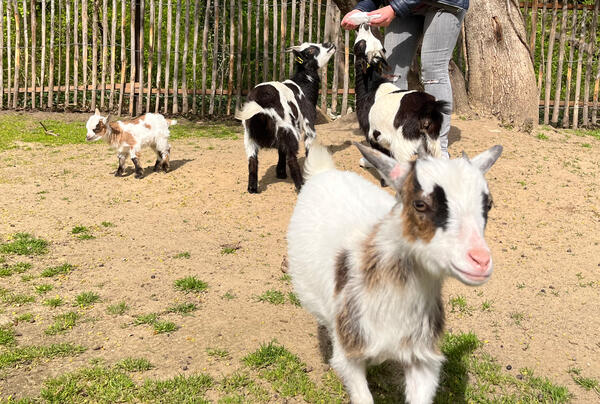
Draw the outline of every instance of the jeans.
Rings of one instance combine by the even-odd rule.
[[[450,113],[452,109],[452,90],[449,77],[448,67],[461,27],[466,10],[458,10],[454,13],[443,9],[428,7],[423,12],[405,17],[396,17],[387,28],[385,33],[384,46],[388,63],[393,69],[393,75],[397,78],[394,83],[400,90],[408,90],[407,77],[420,39],[423,38],[421,53],[421,73],[425,91],[439,100],[448,102],[450,107],[447,113],[443,113],[443,120],[440,132],[440,143],[443,157],[448,158],[448,133],[450,129]]]

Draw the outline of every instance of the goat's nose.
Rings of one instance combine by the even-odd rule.
[[[473,248],[467,252],[468,257],[474,267],[482,271],[486,271],[488,269],[491,259],[489,251],[485,249],[481,248]]]
[[[323,43],[323,45],[325,48],[329,48],[331,47],[331,43],[327,42]]]

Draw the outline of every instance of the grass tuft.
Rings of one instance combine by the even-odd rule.
[[[179,253],[174,256],[173,257],[173,258],[178,259],[188,259],[192,256],[191,255],[188,251],[184,251],[184,252]]]
[[[43,304],[48,306],[52,308],[55,308],[60,306],[64,304],[62,298],[57,296],[58,297],[46,299]]]
[[[0,253],[6,254],[27,255],[41,255],[47,253],[48,242],[40,238],[36,238],[32,235],[28,233],[17,233],[12,236],[12,240],[6,243],[0,245]]]
[[[196,293],[205,291],[208,287],[207,283],[196,278],[191,276],[176,280],[174,284],[175,289],[181,291],[186,292],[184,293],[196,292]]]
[[[102,223],[101,221],[101,225],[106,228],[113,227],[114,227],[116,226],[112,223],[107,221],[103,221]]]
[[[293,292],[289,292],[288,295],[288,299],[290,303],[296,306],[300,307],[301,305],[301,303],[299,299]]]
[[[81,316],[77,313],[72,311],[67,313],[59,315],[54,317],[54,323],[44,331],[48,335],[55,335],[66,331],[72,329],[76,325],[77,321]]]
[[[230,356],[229,352],[225,349],[213,348],[207,348],[206,351],[209,356],[214,357],[221,359],[224,359],[229,357]]]
[[[0,329],[0,346],[10,346],[14,345],[16,341],[15,339],[15,335],[14,331],[12,327],[6,326],[1,326]]]
[[[61,344],[55,344],[48,346],[29,346],[17,348],[0,353],[0,369],[11,367],[17,364],[34,360],[40,358],[49,358],[70,356],[77,355],[85,351],[86,348],[67,343],[63,343]]]
[[[75,303],[75,305],[82,307],[90,307],[100,299],[99,295],[93,292],[83,292],[76,296]]]
[[[129,306],[124,302],[120,302],[120,303],[113,305],[107,307],[107,312],[112,315],[122,315],[127,311],[129,310]]]
[[[28,270],[32,267],[32,264],[23,262],[21,262],[11,265],[5,265],[2,267],[0,267],[0,277],[7,277],[12,275],[16,273],[22,273]]]
[[[52,290],[53,289],[53,285],[49,284],[42,284],[35,287],[36,293],[40,294],[44,294]]]
[[[20,315],[16,317],[15,317],[14,321],[18,324],[18,323],[27,322],[32,323],[35,321],[32,313],[24,313]]]
[[[158,319],[158,315],[155,313],[150,313],[148,314],[135,316],[137,317],[134,320],[134,325],[138,326],[139,325],[147,324],[151,325],[155,323]]]
[[[284,304],[285,302],[285,296],[281,291],[273,290],[268,290],[263,293],[263,294],[256,297],[257,301],[262,302],[267,302],[276,305]]]
[[[75,267],[70,264],[66,263],[59,266],[53,267],[49,267],[45,269],[41,272],[40,276],[45,277],[53,277],[59,275],[66,275],[73,271]]]
[[[115,366],[117,369],[121,369],[130,372],[138,372],[150,370],[154,367],[147,359],[141,358],[133,358],[129,357],[122,360],[118,362]]]
[[[184,303],[172,306],[167,309],[167,312],[172,313],[187,314],[192,312],[198,309],[198,307],[193,303]]]
[[[7,289],[0,287],[0,301],[7,304],[19,306],[25,304],[35,301],[35,297],[33,296],[21,294],[14,293]]]
[[[156,321],[153,325],[154,329],[154,333],[157,334],[168,333],[176,331],[179,328],[175,323],[167,321]]]

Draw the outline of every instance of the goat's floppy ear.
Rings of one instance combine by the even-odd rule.
[[[355,145],[361,153],[378,171],[385,179],[388,184],[396,191],[399,192],[406,177],[411,167],[411,163],[407,162],[401,163],[390,157],[370,147],[354,142]]]
[[[496,145],[483,152],[471,159],[471,163],[476,167],[480,169],[481,172],[485,174],[492,166],[497,160],[500,156],[504,148],[500,145]]]

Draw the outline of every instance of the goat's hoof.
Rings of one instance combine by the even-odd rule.
[[[258,193],[258,189],[257,186],[250,186],[249,184],[248,189],[248,193],[252,194],[256,194]]]
[[[153,169],[154,172],[158,172],[160,170],[160,166],[156,165],[155,165]]]
[[[143,177],[143,173],[141,172],[136,172],[134,177],[137,179],[141,179]]]
[[[170,171],[170,167],[168,166],[163,166],[163,168],[162,168],[164,173],[168,173]]]
[[[114,175],[116,177],[120,177],[122,175],[122,171],[116,171]]]

